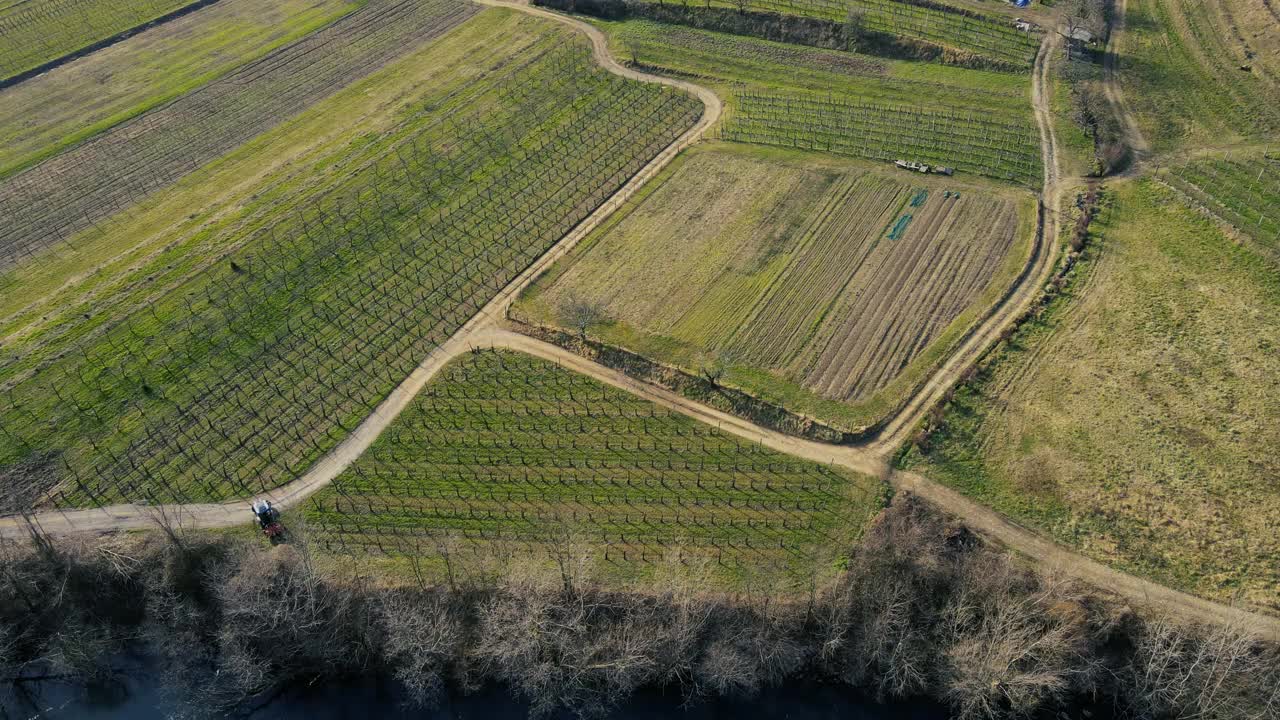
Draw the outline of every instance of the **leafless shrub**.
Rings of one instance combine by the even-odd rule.
[[[1140,720],[1159,718],[1199,719],[1206,718],[1256,720],[1280,718],[1280,651],[1274,646],[1265,646],[1256,635],[1244,628],[1227,626],[1208,628],[1183,625],[1165,618],[1157,618],[1147,623],[1138,631],[1133,658],[1117,681],[1134,716]]]
[[[950,580],[947,564],[943,561],[944,535],[939,519],[926,513],[917,501],[900,497],[874,524],[851,559],[848,571],[819,617],[822,641],[821,657],[831,673],[854,685],[874,687],[880,697],[903,697],[925,692],[929,686],[936,651],[928,634],[930,617],[936,613],[935,603]]]
[[[581,717],[599,717],[656,676],[656,655],[663,642],[660,618],[653,603],[643,596],[605,593],[594,588],[590,580],[594,559],[588,547],[568,531],[552,548],[553,567],[547,568],[531,562],[521,566],[522,571],[511,574],[477,609],[477,626],[472,655],[492,676],[507,682],[531,702],[534,716],[546,715],[559,707],[569,708]]]
[[[703,656],[695,669],[696,681],[723,696],[753,696],[766,686],[778,684],[801,668],[809,657],[809,649],[802,639],[801,626],[803,615],[796,607],[764,599],[747,606],[720,606],[712,616],[708,626]]]
[[[367,670],[370,663],[369,627],[364,605],[354,587],[326,582],[315,569],[306,551],[295,546],[283,546],[274,549],[247,553],[219,585],[216,593],[222,616],[218,640],[218,673],[229,693],[251,694],[289,679],[306,676],[335,677]]]
[[[11,662],[33,665],[70,678],[93,680],[111,674],[109,659],[130,636],[143,617],[139,603],[133,601],[139,594],[134,577],[119,573],[104,555],[82,541],[57,541],[42,532],[35,524],[29,525],[29,545],[7,544],[0,546],[0,627],[8,628],[3,642]]]
[[[142,559],[147,621],[142,633],[151,651],[159,657],[164,670],[164,683],[169,693],[192,701],[185,703],[192,708],[203,707],[212,713],[222,701],[221,686],[210,682],[210,672],[217,667],[217,641],[222,613],[216,586],[238,557],[255,551],[241,543],[224,538],[184,537],[182,542],[157,542]]]
[[[481,607],[475,655],[492,669],[494,676],[506,681],[530,700],[534,716],[544,715],[563,705],[583,717],[600,717],[653,675],[652,649],[656,639],[648,631],[652,619],[642,605],[616,604],[615,599],[594,593],[553,594],[506,590],[495,595]]]
[[[435,707],[444,689],[447,675],[458,659],[466,633],[464,609],[456,596],[443,591],[411,594],[398,593],[386,597],[379,607],[379,614],[385,634],[385,656],[395,669],[395,675],[404,685],[414,705],[421,708]]]
[[[1099,666],[1091,661],[1086,613],[1074,610],[1065,585],[1055,583],[1043,585],[1039,578],[1013,568],[1004,557],[982,552],[966,563],[942,613],[939,644],[942,654],[938,691],[948,699],[962,719],[996,718],[1006,715],[1026,716],[1050,702],[1065,701],[1072,692],[1089,686]]]

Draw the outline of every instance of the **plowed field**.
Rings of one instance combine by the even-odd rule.
[[[542,278],[517,309],[517,317],[569,326],[564,309],[573,303],[591,307],[598,318],[589,333],[696,372],[713,365],[724,369],[728,379],[758,393],[858,405],[885,389],[965,312],[1008,268],[1019,227],[1018,202],[1012,197],[914,175],[886,174],[795,155],[778,155],[723,146],[691,155],[640,206],[577,252],[571,264]]]

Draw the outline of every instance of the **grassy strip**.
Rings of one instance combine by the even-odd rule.
[[[1162,153],[1202,145],[1220,146],[1275,136],[1280,130],[1280,86],[1251,69],[1241,45],[1229,41],[1231,35],[1212,10],[1217,3],[1197,3],[1178,0],[1130,0],[1121,52],[1125,69],[1119,77],[1126,86],[1125,95],[1153,149]]]
[[[191,4],[190,0],[44,0],[13,7],[0,12],[0,79],[8,80],[63,57],[73,56],[98,43],[147,24]]]
[[[0,180],[26,169],[70,147],[204,85],[355,10],[359,4],[335,0],[287,0],[265,6],[252,0],[223,0],[205,11],[172,22],[165,28],[131,38],[128,42],[98,53],[76,64],[0,92]]]

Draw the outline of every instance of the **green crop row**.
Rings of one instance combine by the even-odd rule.
[[[45,463],[60,475],[56,503],[78,505],[135,500],[211,500],[246,495],[289,482],[347,434],[394,386],[487,301],[697,119],[702,106],[691,97],[666,88],[624,80],[595,66],[585,45],[562,44],[512,71],[470,88],[473,105],[426,107],[385,136],[351,148],[366,159],[344,170],[342,185],[259,228],[224,262],[209,267],[133,315],[90,332],[36,366],[19,355],[0,371],[10,403],[0,418],[0,464]]]
[[[543,545],[573,536],[605,548],[611,559],[658,558],[671,549],[712,555],[725,564],[763,561],[811,562],[836,540],[852,537],[883,501],[877,483],[821,465],[794,459],[724,433],[547,362],[515,353],[482,351],[457,359],[443,370],[363,457],[310,502],[308,527],[332,551],[358,555],[373,551],[388,555],[429,553],[444,538],[472,544],[503,542]]]
[[[1163,178],[1186,195],[1206,206],[1210,211],[1229,222],[1254,239],[1259,245],[1273,253],[1280,251],[1280,157],[1256,156],[1241,158],[1206,157],[1169,168]]]
[[[17,5],[0,12],[0,79],[9,78],[166,14],[195,0],[38,0]]]
[[[723,139],[829,152],[888,161],[899,159],[921,161],[1038,188],[1042,178],[1036,127],[970,112],[941,111],[919,106],[891,105],[845,100],[809,93],[786,93],[745,90],[738,94],[736,111],[722,131]]]

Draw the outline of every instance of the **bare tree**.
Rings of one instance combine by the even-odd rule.
[[[252,695],[287,679],[309,675],[330,676],[361,671],[368,666],[371,643],[367,639],[368,629],[356,587],[324,581],[304,549],[293,544],[247,554],[218,585],[217,596],[223,613],[219,631],[219,676],[226,679],[229,691]]]
[[[1274,646],[1266,646],[1249,629],[1224,625],[1212,628],[1186,626],[1160,617],[1144,625],[1138,638],[1132,662],[1127,666],[1119,679],[1135,717],[1145,720],[1149,718],[1237,718],[1243,720],[1273,719],[1280,716],[1280,651]]]
[[[465,635],[465,615],[458,596],[440,592],[397,594],[388,597],[380,604],[379,613],[386,636],[384,653],[396,668],[395,675],[405,686],[414,705],[425,709],[436,706],[444,689],[446,676],[452,666],[457,662]]]
[[[1087,624],[1084,613],[1051,609],[1071,607],[1066,584],[1052,583],[1035,589],[1040,580],[1012,567],[1003,557],[982,553],[964,565],[958,582],[941,614],[939,645],[944,657],[940,669],[940,692],[949,699],[961,719],[984,720],[1010,714],[1027,717],[1048,703],[1064,701],[1071,692],[1090,685],[1093,676],[1101,668],[1085,659],[1089,657]]]
[[[560,317],[563,324],[576,330],[581,338],[585,341],[587,337],[587,332],[591,327],[606,321],[606,316],[603,308],[599,303],[583,299],[575,295],[571,295],[565,299],[560,308]]]
[[[719,387],[720,382],[727,370],[738,361],[738,354],[731,349],[721,349],[713,353],[701,366],[699,373],[704,380],[714,387]]]

